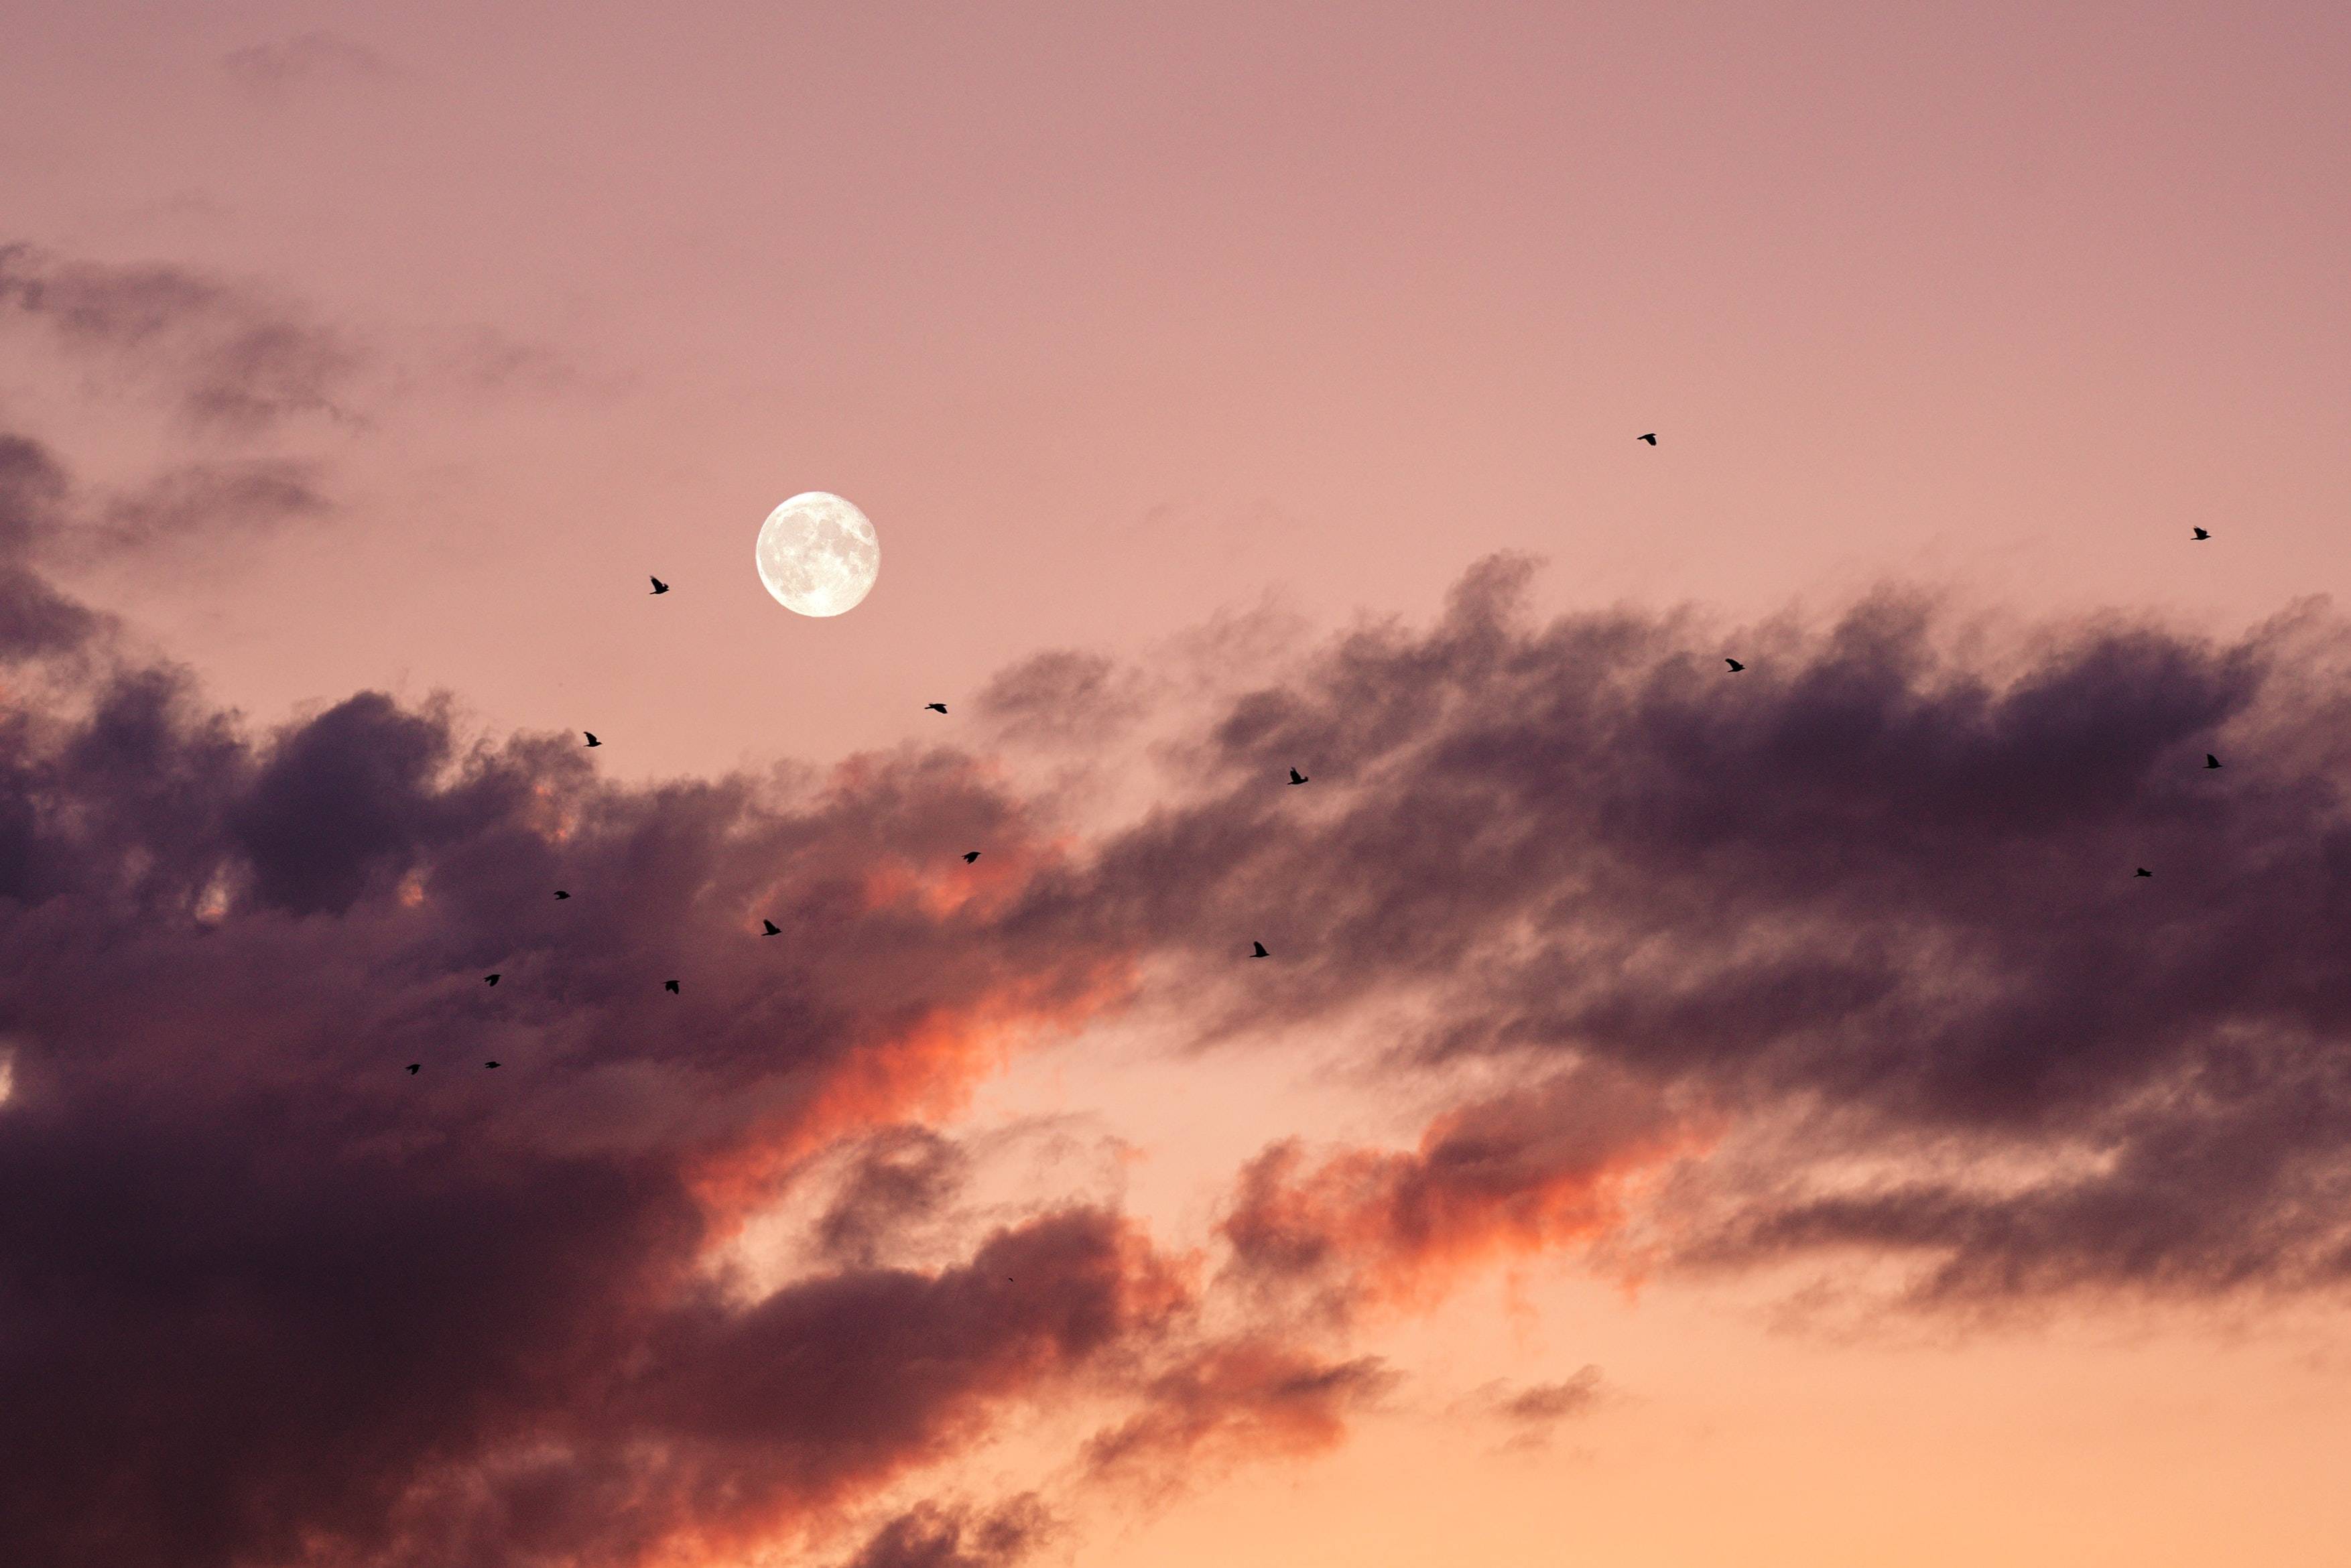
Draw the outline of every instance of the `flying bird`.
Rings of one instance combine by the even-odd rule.
[[[493,987],[496,985],[500,978],[500,973],[490,973],[485,977],[486,983]]]
[[[421,1071],[421,1063],[412,1063],[407,1065],[406,1071],[413,1076]]]
[[[1255,957],[1264,957],[1270,956],[1261,941],[1252,941],[1253,951],[1250,956]]]
[[[495,1070],[500,1066],[499,1062],[496,1061],[486,1061],[484,1064],[486,1069]]]
[[[1729,668],[1729,673],[1737,673],[1744,670],[1747,666],[1740,661],[1726,656],[1725,662]]]
[[[674,978],[664,981],[664,989],[671,994],[680,994],[680,982]]]
[[[653,585],[651,591],[653,595],[659,595],[667,593],[670,590],[668,585],[656,577],[651,577],[650,580]]]
[[[974,851],[967,852],[961,857],[966,864],[974,863],[980,856],[981,852]]]
[[[1657,445],[1657,436],[1653,433],[1640,434],[1637,439],[1653,446]]]
[[[601,746],[601,742],[594,733],[582,731],[585,737],[585,744],[587,747],[595,747]]]
[[[2140,867],[2136,870],[2134,874],[2136,878],[2151,878],[2152,873],[2147,868]]]
[[[1288,784],[1291,786],[1301,785],[1309,781],[1308,776],[1303,775],[1293,767],[1289,771]]]
[[[780,934],[780,928],[770,919],[763,919],[763,935],[770,936]]]
[[[571,896],[567,891],[559,889],[555,891],[554,897],[559,900],[567,900]]]
[[[2209,540],[2211,536],[2208,530],[2200,527],[2193,527],[2192,531],[2192,540]]]
[[[943,715],[946,714],[948,710],[946,704],[939,702],[935,702],[925,705],[925,711],[935,711]]]
[[[2221,768],[2222,765],[2215,755],[2207,753],[2205,767],[2207,770]]]

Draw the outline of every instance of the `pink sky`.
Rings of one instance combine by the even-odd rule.
[[[532,1433],[684,1466],[682,1406],[711,1421],[831,1289],[904,1290],[908,1343],[969,1329],[972,1383],[839,1472],[762,1448],[763,1504],[629,1515],[581,1471],[445,1562],[1083,1563],[2180,1564],[2329,1562],[2350,1380],[2341,1258],[2302,1222],[2351,1192],[2351,1020],[2337,1017],[2351,639],[2330,602],[2351,567],[2351,252],[2342,6],[869,6],[437,4],[19,5],[0,58],[0,427],[65,478],[47,500],[0,455],[1,547],[119,629],[36,646],[0,677],[24,780],[39,832],[107,817],[100,666],[189,672],[176,767],[184,801],[23,863],[189,871],[186,946],[111,962],[106,1009],[58,996],[49,966],[136,947],[96,887],[1,895],[0,1051],[30,1190],[69,1192],[111,1145],[47,1129],[235,1038],[225,1068],[340,1106],[310,1051],[506,1052],[517,1068],[449,1113],[489,1147],[674,1179],[703,1230],[616,1206],[578,1245],[655,1296],[725,1266],[766,1291],[725,1322],[726,1379],[648,1387],[636,1417],[522,1400],[512,1368],[349,1406],[444,1446],[338,1449],[350,1487],[272,1505],[267,1458],[187,1479],[188,1507],[123,1563],[404,1564],[457,1552],[400,1511],[505,1478]],[[835,621],[787,614],[751,570],[759,519],[804,489],[847,495],[880,530],[879,586]],[[1001,1227],[1121,1324],[1100,1353],[959,1294]],[[2296,1156],[2238,1189],[2254,1113],[2189,1113],[2243,1071],[2319,1107]],[[587,956],[542,908],[486,946],[507,872],[638,906]],[[840,1174],[903,1131],[951,1171],[927,1208]],[[457,1135],[407,1108],[306,1155],[335,1172]],[[683,938],[786,904],[785,941],[723,959]],[[2074,890],[2156,856],[2162,913]],[[683,1010],[601,988],[654,963],[689,966]],[[896,1217],[864,1254],[807,1240],[860,1202]],[[496,1018],[421,974],[507,967]],[[307,1229],[194,1155],[266,1241]],[[123,1075],[76,1080],[65,1041],[131,1040]],[[1864,1212],[1787,1197],[1811,1182],[1916,1198]],[[1246,1175],[1290,1138],[1300,1162],[1258,1213]],[[518,1176],[486,1237],[529,1232],[539,1188]],[[1986,1272],[1890,1307],[1948,1254]],[[626,1314],[577,1281],[584,1344]],[[784,948],[800,978],[774,994],[745,977]],[[1520,584],[1476,574],[1498,552],[1547,563]],[[299,1004],[249,978],[288,971],[322,977]],[[2225,751],[2225,798],[2174,773]],[[791,1072],[747,1064],[806,1024]],[[604,738],[588,760],[512,736]],[[449,1437],[456,1407],[517,1413]]]

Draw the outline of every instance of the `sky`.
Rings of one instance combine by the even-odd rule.
[[[1021,1564],[2163,1565],[2335,1561],[2351,1416],[2350,623],[2337,606],[2351,481],[2346,17],[2339,6],[746,5],[354,4],[17,5],[0,60],[0,1559],[169,1568],[1021,1568]],[[845,616],[796,617],[761,589],[751,544],[777,502],[818,488],[851,497],[879,530],[880,580]]]

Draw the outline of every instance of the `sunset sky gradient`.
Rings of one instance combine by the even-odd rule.
[[[168,1568],[1017,1568],[1020,1565],[2177,1568],[2340,1562],[2351,1402],[2351,623],[2337,607],[2351,499],[2351,17],[2341,6],[746,5],[378,4],[19,6],[0,57],[0,1561]],[[880,583],[836,620],[787,614],[751,570],[759,520],[801,490],[848,496],[880,530]]]

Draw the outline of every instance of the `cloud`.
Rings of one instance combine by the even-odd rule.
[[[1929,598],[1879,593],[1832,621],[1725,631],[1687,615],[1582,614],[1536,625],[1520,610],[1529,566],[1502,559],[1473,570],[1427,632],[1374,623],[1339,639],[1229,705],[1196,747],[1203,793],[1104,844],[1070,898],[1163,956],[1220,1039],[1351,1020],[1394,1041],[1387,1070],[1476,1080],[1463,1118],[1588,1067],[1727,1122],[1719,1152],[1674,1184],[1649,1259],[1731,1268],[1829,1251],[1910,1262],[1919,1301],[2018,1297],[2088,1288],[2200,1296],[2237,1289],[2338,1289],[2351,1265],[2351,1055],[2336,931],[2351,904],[2351,831],[2339,782],[2351,760],[2351,629],[2309,606],[2223,645],[2116,615],[2018,629],[1960,626]],[[1252,1176],[1312,1223],[1235,1235],[1246,1250],[1336,1231],[1406,1270],[1450,1244],[1530,1228],[1477,1193],[1421,1235],[1395,1219],[1450,1123],[1416,1156],[1359,1158],[1318,1173],[1287,1154]],[[1315,777],[1311,802],[1263,782],[1291,760]],[[1276,962],[1232,962],[1249,937],[1263,936]]]
[[[1326,1312],[1342,1318],[1367,1302],[1417,1303],[1428,1300],[1462,1271],[1496,1257],[1560,1250],[1613,1231],[1624,1221],[1628,1183],[1688,1147],[1689,1134],[1658,1101],[1606,1074],[1589,1071],[1561,1074],[1525,1091],[1451,1110],[1429,1128],[1419,1147],[1407,1153],[1353,1148],[1312,1164],[1296,1139],[1276,1144],[1246,1167],[1221,1229],[1240,1275],[1256,1283],[1312,1289]]]
[[[1372,623],[1295,657],[1191,736],[1180,785],[1135,825],[1078,839],[986,761],[940,747],[859,757],[805,787],[737,778],[615,785],[568,736],[469,734],[455,706],[358,693],[257,736],[172,670],[131,662],[20,559],[74,492],[45,452],[0,442],[0,643],[30,666],[0,716],[0,1018],[12,1091],[0,1113],[0,1557],[34,1563],[645,1563],[758,1549],[839,1522],[1038,1406],[1103,1406],[1069,1484],[1122,1494],[1334,1444],[1396,1377],[1356,1336],[1498,1261],[1580,1249],[1642,1267],[1740,1270],[1823,1255],[1900,1263],[1928,1306],[2122,1290],[2184,1296],[2339,1288],[2351,1260],[2351,1017],[2337,934],[2350,904],[2351,628],[2311,608],[2223,645],[2115,618],[1961,637],[1931,601],[1881,594],[1834,620],[1723,632],[1690,615],[1525,616],[1521,564],[1482,564],[1427,630]],[[966,1162],[942,1125],[1009,1051],[1136,1004],[1237,1046],[1297,1031],[1370,1041],[1359,1064],[1411,1132],[1398,1147],[1275,1144],[1243,1169],[1207,1254],[1168,1253],[1111,1206],[1061,1200],[899,1257],[904,1235],[953,1211]],[[815,1216],[811,1271],[770,1286],[729,1265],[729,1244],[820,1164],[847,1174]],[[1009,1561],[996,1515],[916,1509],[865,1542],[873,1561]],[[1573,1379],[1502,1412],[1526,1424],[1573,1413]],[[996,881],[938,874],[984,829]]]
[[[767,1539],[956,1450],[1004,1410],[1149,1343],[1188,1300],[1176,1273],[1115,1213],[1067,1206],[970,1238],[949,1262],[918,1270],[846,1260],[769,1291],[744,1291],[709,1268],[721,1242],[824,1140],[916,1106],[947,1104],[1020,1037],[1076,1023],[1123,990],[1127,955],[1066,932],[1039,942],[1017,906],[873,890],[877,848],[982,817],[1019,846],[1022,810],[950,754],[872,758],[824,788],[781,799],[744,779],[633,789],[603,782],[567,737],[464,737],[450,712],[362,693],[260,738],[205,705],[183,675],[107,658],[48,670],[61,695],[0,724],[0,1030],[10,1041],[11,1097],[0,1116],[0,1443],[22,1458],[0,1476],[0,1557],[28,1562],[475,1563],[646,1561],[687,1542]],[[758,939],[752,910],[778,910],[789,936]]]
[[[1100,745],[1124,731],[1144,710],[1140,682],[1102,654],[1057,649],[1035,654],[995,675],[981,691],[976,704],[981,716],[993,724],[1007,740],[1020,743]]]
[[[121,266],[58,258],[19,243],[0,247],[0,307],[47,329],[58,341],[81,353],[103,357],[165,386],[186,423],[200,430],[249,436],[303,415],[349,419],[341,402],[369,358],[352,337],[259,288],[169,265]]]
[[[1585,1365],[1565,1380],[1511,1390],[1497,1388],[1487,1391],[1486,1405],[1491,1415],[1512,1429],[1508,1448],[1520,1450],[1535,1450],[1547,1447],[1554,1430],[1562,1422],[1587,1416],[1604,1397],[1603,1376],[1598,1366]]]
[[[1349,1415],[1376,1404],[1394,1385],[1397,1378],[1374,1356],[1332,1361],[1280,1337],[1253,1335],[1208,1343],[1148,1382],[1136,1412],[1090,1440],[1085,1452],[1087,1469],[1096,1479],[1137,1483],[1148,1491],[1166,1491],[1179,1483],[1196,1485],[1223,1468],[1267,1457],[1299,1457],[1334,1448],[1344,1436]]]
[[[88,550],[140,550],[190,542],[211,542],[224,536],[263,536],[292,523],[319,520],[333,512],[319,464],[280,458],[185,463],[167,470],[139,489],[111,498],[80,541]]]
[[[389,73],[383,58],[365,45],[329,30],[309,30],[278,41],[244,47],[222,56],[219,68],[236,84],[257,98],[277,99],[301,85],[335,83],[350,84],[375,80]]]
[[[1025,1559],[1057,1533],[1056,1522],[1034,1494],[1022,1494],[983,1512],[965,1506],[918,1505],[886,1522],[843,1568],[1006,1568]]]

